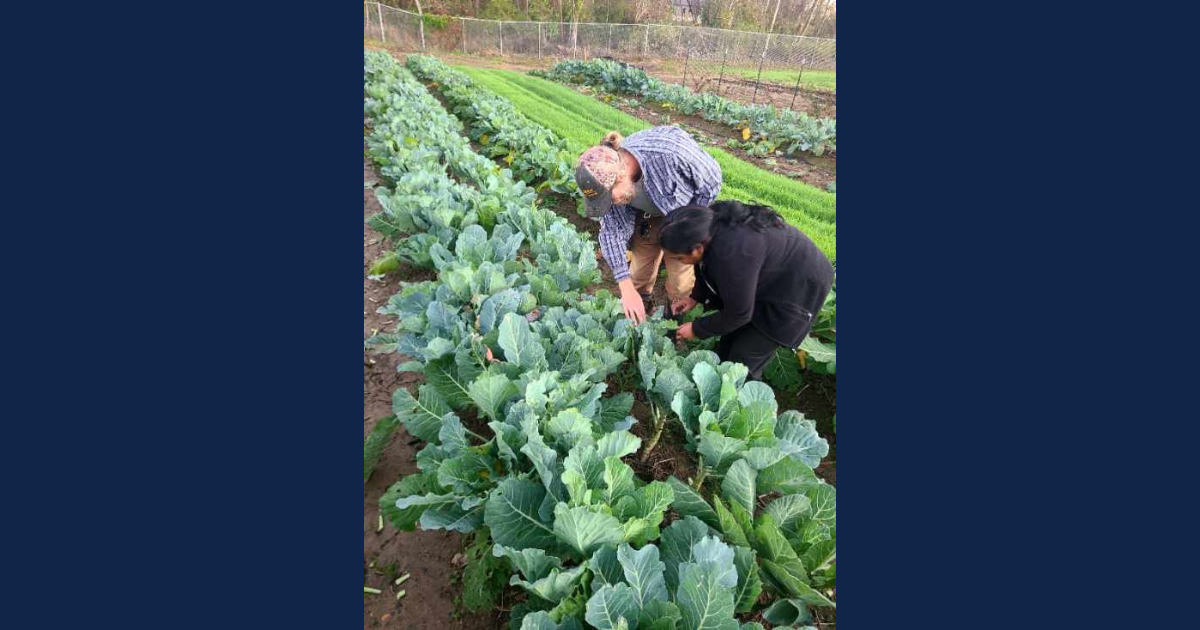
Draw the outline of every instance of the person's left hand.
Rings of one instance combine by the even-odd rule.
[[[676,332],[676,338],[680,340],[690,340],[696,338],[693,331],[693,322],[688,322],[681,325]]]
[[[683,297],[672,303],[672,312],[674,315],[678,315],[686,313],[693,309],[697,305],[697,301],[688,296]]]

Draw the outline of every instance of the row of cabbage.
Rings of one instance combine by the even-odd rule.
[[[574,194],[577,190],[571,156],[565,142],[544,127],[529,120],[518,111],[511,102],[477,86],[463,73],[453,70],[434,57],[422,55],[408,55],[405,65],[412,73],[438,91],[447,102],[453,114],[465,124],[465,131],[471,139],[481,145],[480,152],[489,157],[504,160],[520,180],[530,185],[548,188],[561,194]]]
[[[436,268],[444,286],[461,300],[485,290],[498,289],[518,270],[529,286],[528,292],[542,305],[561,305],[575,301],[583,288],[596,284],[600,277],[590,239],[574,230],[569,223],[549,210],[536,207],[536,191],[512,178],[512,173],[473,151],[461,132],[461,127],[415,79],[389,56],[366,57],[366,112],[375,124],[367,139],[367,149],[392,187],[375,189],[383,211],[370,219],[369,224],[394,244],[393,256],[419,268]],[[460,261],[451,249],[465,248],[474,251],[471,262]],[[514,258],[523,241],[529,249],[521,261]]]
[[[406,253],[426,248],[404,244],[432,232],[439,239],[428,245],[429,263],[438,268],[438,280],[407,285],[380,311],[400,318],[397,330],[367,340],[377,352],[400,352],[414,359],[400,369],[424,371],[427,381],[414,397],[402,388],[394,394],[394,411],[409,433],[428,443],[417,455],[419,473],[402,478],[381,498],[381,513],[398,529],[444,529],[468,533],[486,527],[497,556],[520,552],[519,564],[535,556],[540,571],[551,550],[585,562],[599,542],[644,542],[658,537],[657,527],[673,497],[668,485],[639,483],[620,458],[637,450],[641,441],[630,433],[632,394],[605,398],[605,377],[624,362],[633,340],[633,328],[611,295],[575,297],[570,309],[540,301],[530,279],[544,271],[515,258],[528,233],[529,254],[539,266],[562,261],[557,252],[571,239],[587,242],[560,219],[534,206],[522,185],[470,150],[453,121],[407,72],[384,54],[368,53],[365,58],[366,109],[373,125],[367,148],[395,189],[378,191],[384,209],[379,220],[390,226],[425,220],[425,233],[391,233]],[[581,565],[565,575],[555,569],[553,577],[521,572],[542,608],[556,608],[585,572]],[[448,221],[396,194],[418,178],[445,192],[445,198],[462,202]],[[491,214],[492,235],[479,223],[479,200],[470,190],[494,178],[504,181],[509,194],[493,189],[501,208]],[[604,495],[603,502],[569,502],[564,478],[569,467]],[[595,258],[576,259],[580,272],[562,274],[574,290],[595,283]],[[466,428],[459,413],[476,411],[492,435]],[[559,620],[578,620],[584,611],[556,611]],[[523,625],[539,624],[539,618],[517,615]],[[442,243],[453,235],[453,252]],[[493,346],[501,361],[490,360]]]
[[[787,155],[808,151],[816,156],[836,151],[836,119],[816,118],[788,109],[780,109],[768,104],[746,105],[707,92],[697,93],[682,85],[666,82],[650,76],[642,69],[619,62],[602,59],[561,61],[547,71],[530,73],[560,82],[590,85],[614,93],[628,94],[671,108],[688,115],[698,115],[709,121],[727,125],[743,131],[743,139],[751,142],[750,153],[766,156],[780,150]]]
[[[764,611],[764,618],[775,624],[786,625],[811,621],[810,607],[835,607],[826,593],[836,588],[836,491],[813,473],[830,449],[827,442],[817,434],[815,422],[792,410],[779,413],[773,389],[760,382],[746,382],[746,367],[735,363],[718,363],[717,354],[700,348],[680,357],[671,341],[644,334],[638,351],[637,368],[655,420],[670,414],[671,420],[682,424],[687,450],[698,457],[698,477],[691,486],[672,478],[667,481],[676,492],[672,507],[695,536],[710,527],[732,546],[739,574],[734,600],[737,613],[752,611],[764,587],[775,599]]]
[[[427,379],[415,398],[403,389],[395,393],[395,411],[410,433],[428,443],[418,456],[419,473],[398,481],[381,500],[382,512],[395,527],[488,532],[493,552],[477,569],[503,558],[514,583],[530,591],[530,599],[513,611],[513,628],[578,628],[581,618],[596,628],[739,628],[732,613],[751,609],[764,582],[784,598],[767,610],[777,619],[780,606],[803,600],[770,573],[781,548],[745,546],[704,509],[699,494],[680,481],[642,483],[622,460],[642,445],[630,432],[632,394],[605,397],[606,379],[636,354],[643,383],[660,400],[726,420],[697,430],[695,444],[711,479],[747,479],[744,467],[757,464],[758,492],[784,492],[796,497],[819,485],[808,466],[803,486],[778,484],[800,460],[795,432],[812,429],[793,416],[734,420],[733,398],[745,396],[747,408],[771,389],[744,381],[744,366],[719,363],[710,351],[677,358],[665,334],[673,324],[657,318],[635,329],[610,295],[576,297],[578,290],[594,282],[595,260],[574,258],[554,241],[570,240],[569,226],[532,204],[526,190],[505,171],[468,156],[449,116],[389,57],[369,52],[365,60],[367,112],[374,124],[367,147],[395,189],[378,191],[385,210],[377,222],[397,228],[391,235],[411,263],[436,267],[440,281],[408,285],[381,310],[400,317],[399,329],[368,340],[379,351],[398,351],[415,359],[401,368],[424,371]],[[420,177],[459,203],[455,212],[438,216],[400,190]],[[778,527],[832,539],[832,526],[814,533],[807,523],[826,520],[792,505]],[[447,175],[446,169],[481,193],[494,177],[511,189],[489,204]],[[549,276],[564,282],[545,296],[534,285],[548,276],[541,267],[565,262],[575,267]],[[745,453],[722,441],[725,459],[711,454],[717,429],[747,443]],[[492,435],[467,429],[458,414],[476,411]],[[659,532],[668,505],[686,517]],[[719,398],[707,398],[713,373],[723,377]],[[738,514],[751,518],[755,507],[739,503]],[[740,481],[727,484],[743,497],[747,489]],[[550,304],[566,294],[573,307]],[[767,532],[772,514],[757,517]],[[426,223],[424,231],[400,228]],[[647,377],[650,363],[663,367]],[[527,258],[515,260],[525,243]],[[680,377],[692,372],[695,386]]]
[[[466,134],[481,146],[486,155],[504,160],[520,180],[539,188],[548,187],[558,193],[572,194],[576,190],[566,143],[552,132],[522,115],[509,101],[478,85],[463,73],[451,68],[431,55],[408,55],[405,65],[413,74],[439,92],[449,105],[453,114],[464,123]],[[802,381],[802,371],[806,368],[818,374],[833,374],[836,368],[835,305],[836,292],[832,292],[810,336],[803,343],[798,354],[781,349],[766,370],[766,377],[772,385],[782,390],[795,391]]]

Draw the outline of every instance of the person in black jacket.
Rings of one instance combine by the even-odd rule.
[[[695,284],[691,295],[672,304],[673,314],[688,312],[699,303],[719,312],[682,325],[675,334],[681,339],[721,337],[717,351],[722,360],[745,363],[751,379],[759,380],[763,369],[778,347],[797,348],[806,336],[834,281],[834,269],[826,257],[806,235],[784,221],[768,206],[746,205],[736,201],[721,201],[708,207],[688,206],[670,213],[661,228],[660,243],[666,257],[695,266]]]

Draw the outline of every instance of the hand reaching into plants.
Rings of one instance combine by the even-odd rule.
[[[674,315],[678,315],[689,312],[691,310],[697,305],[697,301],[688,296],[686,296],[678,300],[672,302],[672,312]]]
[[[681,325],[676,332],[677,339],[682,340],[691,340],[696,338],[693,331],[693,322],[688,322]]]
[[[635,324],[639,324],[646,320],[645,306],[641,297],[633,286],[632,281],[627,278],[619,283],[622,307],[626,317],[633,320]]]

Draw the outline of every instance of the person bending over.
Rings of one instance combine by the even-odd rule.
[[[719,335],[718,354],[722,360],[746,364],[751,379],[760,380],[763,369],[778,347],[797,348],[806,336],[834,281],[834,269],[826,257],[806,235],[787,223],[768,206],[746,205],[736,201],[721,201],[709,207],[689,206],[675,210],[665,220],[658,237],[667,259],[682,265],[694,265],[696,280],[692,293],[671,304],[674,313],[685,313],[700,303],[719,312],[682,325],[676,333],[679,339],[704,339]]]
[[[599,238],[601,252],[619,286],[621,302],[626,316],[638,323],[644,320],[663,255],[658,238],[663,219],[678,208],[690,205],[708,205],[718,196],[722,181],[720,168],[714,159],[703,150],[688,133],[675,126],[660,126],[637,132],[624,139],[617,131],[609,132],[599,146],[590,148],[581,155],[577,166],[576,181],[585,198],[588,217],[601,219]],[[688,296],[694,283],[693,267],[668,260],[666,292],[672,303]],[[632,265],[626,258],[627,249],[632,253]]]

